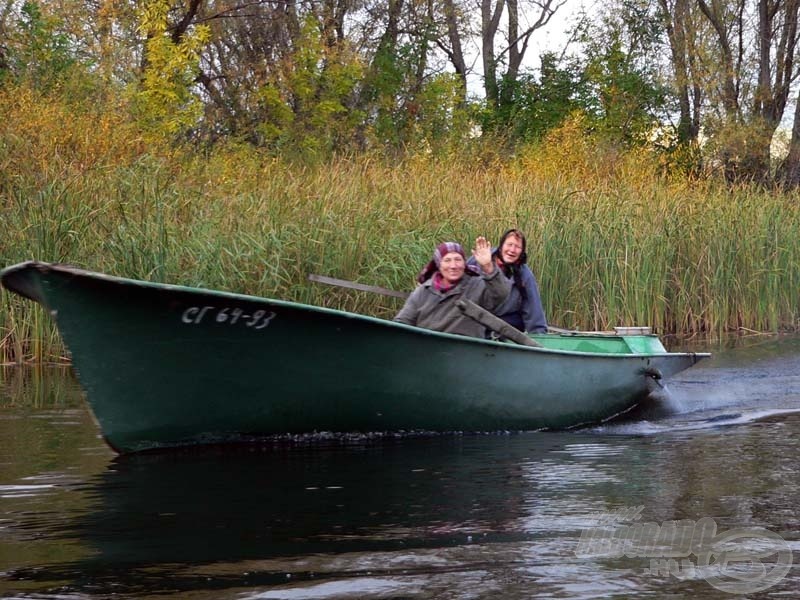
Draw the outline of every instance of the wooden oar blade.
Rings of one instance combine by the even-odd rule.
[[[351,289],[376,293],[388,296],[396,297],[402,299],[406,299],[410,294],[393,290],[377,286],[368,285],[350,281],[315,274],[311,274],[307,276],[310,281]]]

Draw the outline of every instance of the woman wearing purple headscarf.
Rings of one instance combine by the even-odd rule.
[[[463,248],[455,242],[445,242],[437,246],[432,259],[417,277],[420,284],[412,293],[394,320],[402,323],[444,332],[476,337],[484,337],[484,327],[461,312],[457,305],[459,299],[468,299],[490,311],[496,310],[506,299],[511,289],[510,281],[503,276],[492,258],[491,244],[484,237],[478,237],[472,254],[478,266],[467,266]]]

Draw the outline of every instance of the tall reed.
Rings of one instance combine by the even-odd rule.
[[[19,132],[36,130],[10,99],[0,97],[0,107],[23,123],[0,125],[0,143],[13,152],[0,160],[0,188],[4,233],[0,240],[0,267],[29,259],[65,262],[121,276],[240,292],[328,306],[390,318],[400,307],[396,299],[310,283],[306,276],[317,273],[408,291],[437,242],[453,238],[469,247],[481,233],[496,241],[506,228],[517,225],[527,233],[529,262],[538,278],[549,321],[564,328],[601,329],[623,324],[652,325],[658,333],[718,333],[739,328],[769,331],[797,328],[800,273],[800,207],[795,196],[664,177],[657,158],[645,152],[620,152],[591,144],[568,126],[544,144],[510,159],[417,155],[393,163],[375,156],[346,157],[315,166],[291,164],[244,147],[232,146],[203,153],[171,147],[142,149],[138,143],[117,140],[114,128],[92,129],[92,116],[75,116],[67,123],[72,135],[36,133],[35,139],[20,141]],[[47,315],[34,305],[3,292],[0,296],[0,362],[63,361],[67,355]],[[35,121],[43,127],[55,127],[50,123],[40,114]],[[102,134],[113,139],[91,143]]]

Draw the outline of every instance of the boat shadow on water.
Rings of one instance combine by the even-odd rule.
[[[70,581],[66,589],[79,593],[107,590],[135,594],[154,589],[154,581],[168,574],[170,589],[183,590],[231,586],[229,575],[215,573],[212,581],[194,571],[214,564],[241,565],[257,561],[247,585],[286,583],[288,567],[294,581],[310,576],[302,564],[287,567],[287,560],[352,553],[386,553],[457,547],[475,542],[516,542],[530,537],[514,524],[524,517],[523,504],[531,482],[521,474],[521,466],[566,443],[579,439],[579,434],[560,433],[544,436],[533,433],[502,436],[441,436],[342,442],[326,441],[305,444],[227,445],[120,456],[111,461],[107,469],[79,487],[89,502],[86,510],[66,524],[57,535],[86,547],[86,557],[73,563],[17,570],[12,578],[30,582]],[[237,567],[231,578],[242,579],[242,567]]]

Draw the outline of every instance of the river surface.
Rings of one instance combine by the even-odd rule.
[[[20,598],[323,599],[358,598],[800,598],[800,509],[800,337],[760,336],[731,348],[707,347],[715,356],[670,380],[660,410],[622,422],[575,431],[331,441],[117,457],[104,444],[69,370],[0,370],[0,598]]]

